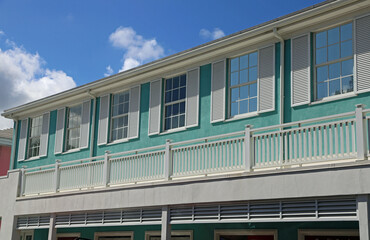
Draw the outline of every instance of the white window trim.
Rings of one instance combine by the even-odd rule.
[[[356,87],[357,83],[357,79],[356,72],[357,74],[356,63],[356,41],[355,36],[356,38],[355,26],[356,22],[353,18],[353,20],[341,22],[341,23],[333,25],[321,29],[314,32],[312,48],[313,54],[312,53],[313,67],[313,77],[310,79],[313,79],[313,103],[318,103],[338,100],[339,99],[350,97],[357,96]],[[350,24],[348,23],[352,23],[352,49],[353,53],[352,58],[350,57],[343,58],[342,60],[335,60],[321,64],[316,65],[316,34],[320,32],[327,31],[334,28],[339,27],[343,25]],[[348,93],[340,94],[326,97],[321,99],[317,99],[317,79],[316,68],[322,66],[327,66],[331,64],[341,62],[349,59],[353,59],[353,91]]]
[[[75,237],[77,238],[81,236],[81,233],[59,233],[56,235],[58,239],[58,237]]]
[[[190,236],[190,240],[193,240],[193,231],[191,230],[174,230],[172,231],[171,232],[171,236],[188,235]],[[146,231],[145,234],[145,240],[149,240],[151,236],[156,236],[161,235],[161,232],[159,231]]]
[[[318,229],[313,230],[311,229],[303,230],[299,229],[298,232],[298,240],[304,240],[304,237],[307,236],[316,236],[314,235],[329,236],[335,235],[344,236],[359,236],[359,234],[358,230],[350,230],[332,229],[324,229],[316,230]]]
[[[80,151],[81,147],[81,131],[83,108],[83,102],[78,104],[66,107],[65,111],[65,119],[64,124],[65,122],[64,139],[63,150],[62,154],[66,153],[77,152],[75,151]],[[68,139],[67,135],[69,119],[70,109],[71,108],[78,106],[80,105],[81,107],[81,122],[79,128],[80,129],[79,136],[79,147],[67,150],[66,151]]]
[[[188,81],[188,71],[185,72],[172,75],[171,75],[163,79],[161,87],[162,91],[161,92],[161,97],[162,101],[161,106],[163,103],[163,109],[162,107],[161,114],[163,116],[159,119],[163,121],[161,125],[162,131],[159,132],[159,134],[163,134],[175,132],[185,130],[187,127],[186,117],[187,113],[187,101]],[[186,75],[186,82],[185,89],[186,87],[186,92],[184,100],[179,100],[172,102],[168,104],[167,105],[171,105],[185,101],[185,117],[184,126],[175,128],[170,128],[172,129],[165,130],[165,110],[166,106],[165,100],[166,86],[166,81],[167,79],[179,76],[179,77],[183,75]],[[162,94],[163,91],[163,96]]]
[[[236,235],[234,236],[243,235],[273,235],[274,239],[274,240],[278,240],[278,231],[274,229],[253,229],[249,230],[245,229],[228,229],[226,230],[215,230],[214,233],[214,240],[220,240],[220,236],[223,235]]]
[[[117,232],[95,232],[94,236],[94,240],[98,240],[100,238],[98,237],[103,237],[107,236],[108,237],[113,236],[117,236],[130,237],[131,239],[132,240],[134,239],[134,232],[132,231],[123,231],[119,232],[115,231]]]
[[[109,120],[108,133],[107,131],[108,136],[107,138],[108,140],[106,145],[117,143],[124,142],[128,141],[128,136],[130,124],[129,126],[129,121],[130,115],[129,117],[130,112],[130,108],[131,92],[129,89],[124,89],[126,90],[116,92],[111,94],[110,93],[109,107]],[[113,136],[112,132],[113,120],[113,115],[112,117],[113,111],[113,99],[114,95],[124,93],[125,93],[128,92],[129,96],[129,100],[128,102],[129,108],[127,113],[118,115],[114,117],[114,118],[118,118],[126,116],[128,117],[127,132],[127,137],[114,140],[112,140],[112,136]]]

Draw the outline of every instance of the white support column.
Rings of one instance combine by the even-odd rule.
[[[363,105],[361,104],[357,104],[359,105],[356,105],[355,115],[356,125],[356,131],[357,159],[360,160],[364,160],[367,149],[366,150],[366,145],[365,122],[363,115]]]
[[[17,225],[17,217],[15,217],[11,215],[6,215],[8,216],[2,216],[1,228],[0,235],[0,239],[6,239],[15,240],[19,240],[20,238],[20,234],[19,236],[20,231],[16,229]]]
[[[170,216],[170,211],[168,206],[164,206],[163,208],[162,206],[162,216],[161,233],[161,240],[171,240],[171,233]]]
[[[164,170],[165,178],[168,180],[170,180],[172,175],[172,158],[171,145],[171,140],[167,139],[169,140],[166,140],[165,151],[165,161]]]
[[[252,145],[251,136],[251,125],[246,125],[245,130],[245,140],[244,138],[245,144],[245,157],[244,161],[245,165],[245,171],[247,172],[251,171],[253,155],[252,157],[252,150],[251,143]]]
[[[55,212],[54,214],[51,214],[50,219],[49,231],[48,236],[48,240],[57,240],[55,224],[56,216]]]
[[[367,195],[362,195],[358,196],[358,204],[359,224],[359,229],[360,239],[363,240],[370,240],[370,235],[369,216],[369,196]]]
[[[103,179],[105,186],[108,186],[109,185],[110,175],[109,176],[110,171],[110,167],[109,156],[110,152],[109,151],[105,151],[104,159],[103,174]]]

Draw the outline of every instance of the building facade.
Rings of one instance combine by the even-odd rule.
[[[4,176],[7,175],[7,171],[9,170],[9,167],[11,155],[11,150],[12,142],[13,130],[11,129],[3,129],[5,130],[0,130],[0,176]]]
[[[369,216],[370,173],[369,151],[370,81],[369,75],[370,49],[370,2],[361,0],[330,0],[243,31],[77,88],[5,111],[3,115],[14,120],[14,142],[9,172],[6,177],[0,179],[0,190],[7,194],[0,197],[0,216],[2,220],[0,239],[73,239],[77,237],[96,240],[111,239],[182,239],[226,240],[247,239],[251,240],[302,239],[370,239]]]

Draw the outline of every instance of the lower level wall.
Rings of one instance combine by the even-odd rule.
[[[359,227],[358,222],[293,222],[291,223],[241,223],[219,224],[192,224],[172,225],[172,230],[193,230],[193,240],[214,240],[214,230],[235,229],[278,229],[278,240],[298,240],[298,229],[358,229]],[[58,229],[57,233],[81,233],[81,237],[94,240],[94,232],[126,231],[134,231],[134,240],[145,240],[145,231],[159,231],[161,227],[158,225],[152,225],[148,226],[136,226],[114,227],[100,227],[80,228]],[[48,234],[48,230],[35,230],[34,237],[35,240],[47,240]]]

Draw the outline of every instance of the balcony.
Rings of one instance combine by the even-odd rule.
[[[369,137],[370,109],[363,109],[362,105],[358,105],[355,111],[341,114],[255,129],[249,125],[242,131],[227,134],[180,142],[172,142],[168,139],[165,144],[153,147],[118,153],[111,153],[107,152],[102,156],[66,162],[61,162],[57,160],[55,164],[34,168],[22,168],[22,173],[19,197],[53,194],[58,192],[81,191],[99,188],[110,188],[128,185],[152,182],[163,182],[180,181],[186,178],[205,178],[216,175],[248,173],[252,171],[256,174],[283,168],[302,169],[306,167],[345,162],[353,162],[366,159],[370,156],[369,149]]]

